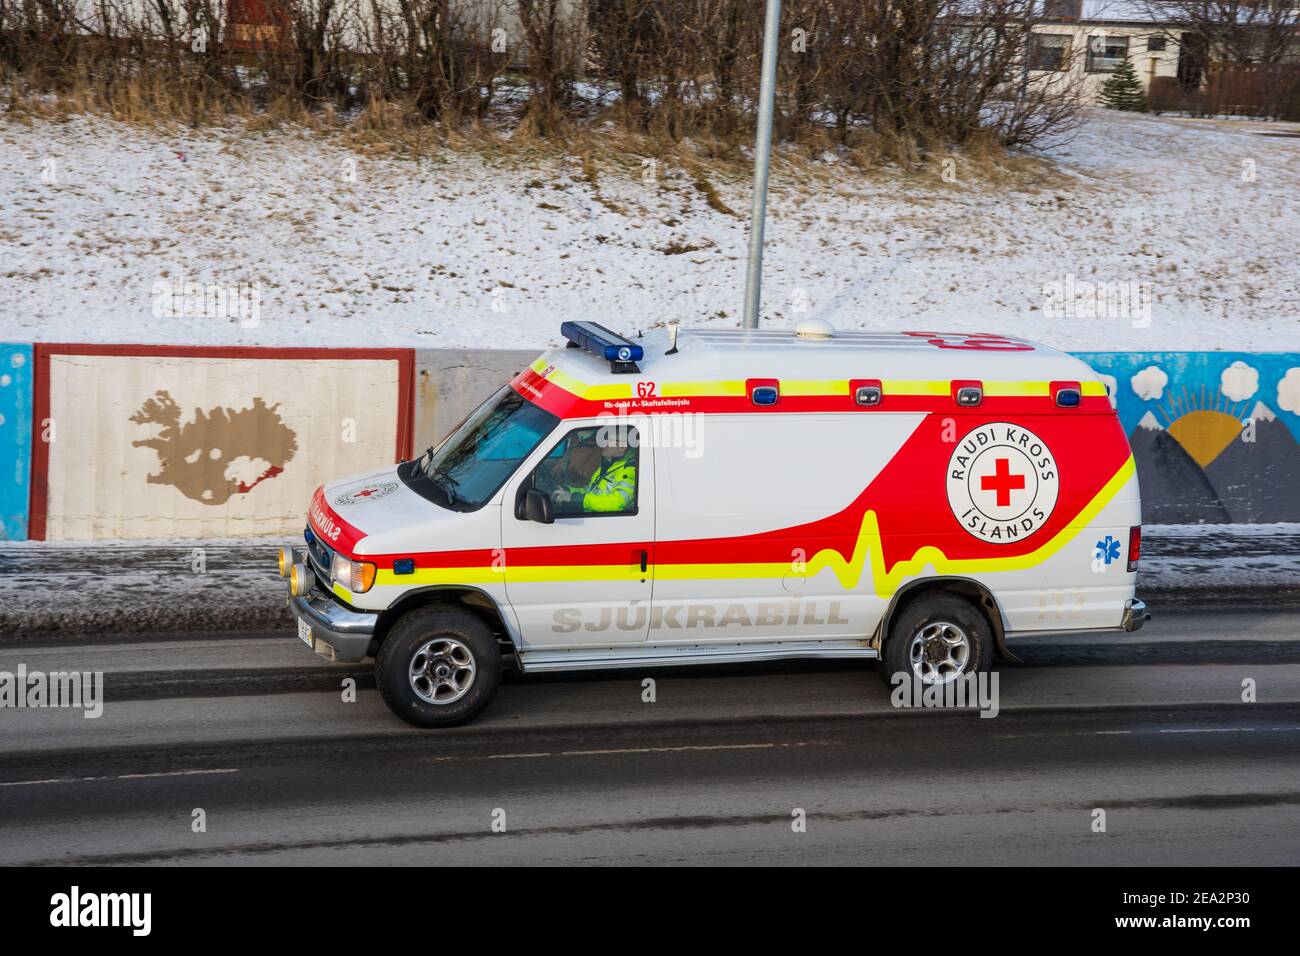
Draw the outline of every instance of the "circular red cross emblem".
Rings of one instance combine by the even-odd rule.
[[[1019,541],[1033,534],[1046,523],[1055,506],[1059,490],[1059,474],[1055,459],[1045,442],[1034,433],[1014,424],[999,422],[979,426],[960,440],[949,461],[946,483],[949,503],[955,517],[967,532],[988,543],[1007,544]]]

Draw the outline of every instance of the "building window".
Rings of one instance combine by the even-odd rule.
[[[1166,37],[1162,36],[1152,36],[1148,38],[1147,48],[1149,52],[1160,52],[1166,50]]]
[[[1044,18],[1068,19],[1079,20],[1082,10],[1082,0],[1044,0],[1043,14]]]
[[[1091,36],[1088,41],[1087,68],[1089,72],[1111,73],[1117,70],[1120,64],[1128,58],[1129,37],[1099,36]]]
[[[1032,38],[1030,56],[1030,69],[1045,71],[1060,71],[1068,69],[1070,36],[1062,34],[1033,33]]]

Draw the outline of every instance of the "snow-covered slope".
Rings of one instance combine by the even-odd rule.
[[[438,163],[369,158],[305,134],[250,135],[231,130],[170,136],[86,117],[63,123],[0,123],[0,340],[190,343],[538,347],[555,342],[560,320],[586,317],[626,331],[671,321],[737,324],[744,280],[746,219],[715,210],[682,169],[644,167],[631,156],[622,172],[602,164],[597,191],[575,161],[528,162],[448,152]],[[1300,138],[1256,136],[1250,124],[1200,123],[1094,111],[1076,140],[1051,152],[1066,173],[1062,183],[1026,190],[939,181],[939,177],[863,177],[840,163],[801,185],[775,178],[764,289],[766,321],[784,324],[814,314],[845,328],[933,328],[1008,331],[1070,349],[1181,348],[1300,350]],[[232,316],[156,316],[156,284],[181,277],[197,283],[253,284],[259,294],[256,326]],[[1148,325],[1140,312],[1090,318],[1087,306],[1051,316],[1065,283],[1104,283],[1152,300]],[[742,215],[748,209],[748,183],[716,181],[722,200]]]

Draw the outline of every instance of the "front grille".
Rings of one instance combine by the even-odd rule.
[[[319,539],[309,527],[305,532],[304,536],[307,546],[308,557],[322,582],[329,582],[333,556],[332,550]]]

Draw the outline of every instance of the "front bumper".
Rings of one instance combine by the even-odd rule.
[[[1126,603],[1121,625],[1122,629],[1127,632],[1133,632],[1141,628],[1151,616],[1144,601],[1134,598]]]
[[[332,661],[354,663],[374,654],[374,635],[379,617],[378,613],[353,611],[342,606],[316,587],[304,596],[289,595],[288,604],[293,615],[312,629],[313,647],[316,653]]]

